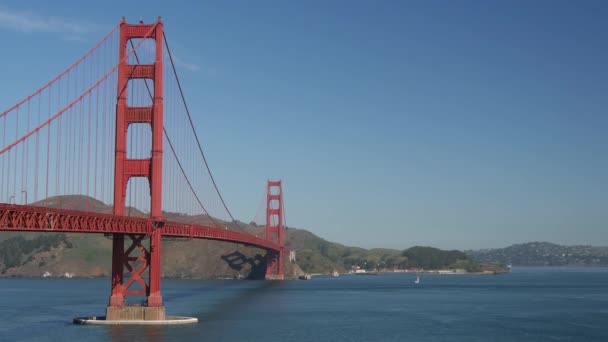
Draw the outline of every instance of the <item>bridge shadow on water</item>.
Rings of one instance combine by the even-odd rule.
[[[264,281],[266,269],[266,258],[260,254],[250,257],[238,251],[220,256],[232,270],[240,272],[250,270],[246,279],[253,281],[227,281],[232,284],[227,288],[238,287],[233,296],[224,297],[221,301],[207,307],[192,315],[199,319],[200,323],[192,325],[176,326],[107,326],[107,337],[112,341],[146,341],[159,342],[176,337],[183,337],[187,339],[193,334],[198,335],[201,323],[213,321],[219,321],[232,317],[237,313],[242,311],[262,296],[271,292],[283,283],[279,281]],[[213,289],[216,285],[205,285],[195,290],[202,291],[208,291]],[[187,293],[182,296],[188,296],[191,294]]]
[[[226,317],[232,317],[244,307],[250,305],[253,301],[270,292],[275,288],[281,285],[279,281],[256,281],[256,285],[243,289],[234,296],[229,298],[226,298],[220,302],[208,308],[204,311],[197,314],[197,317],[203,321],[220,320]]]
[[[238,312],[243,312],[248,306],[257,305],[256,302],[260,297],[273,292],[278,287],[282,286],[282,281],[252,281],[246,283],[254,285],[242,289],[235,293],[236,295],[231,297],[225,298],[219,302],[206,308],[202,312],[192,314],[199,319],[199,323],[191,325],[165,326],[107,326],[106,329],[107,338],[112,341],[143,341],[160,342],[178,340],[182,340],[217,341],[225,332],[217,330],[217,322],[233,319]],[[244,284],[238,280],[234,282]],[[209,324],[212,322],[216,324]]]
[[[167,340],[163,331],[167,327],[159,326],[123,326],[117,325],[115,326],[107,326],[107,333],[111,341],[137,341],[160,342]]]

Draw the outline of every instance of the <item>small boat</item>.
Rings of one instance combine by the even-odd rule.
[[[418,284],[420,283],[420,279],[418,275],[417,274],[416,278],[415,282],[413,283]]]
[[[298,277],[298,278],[302,280],[309,280],[311,279],[311,275],[309,274],[305,274]]]
[[[332,277],[339,277],[339,274],[335,269],[332,273]]]

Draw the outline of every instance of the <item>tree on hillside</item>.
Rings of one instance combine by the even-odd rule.
[[[408,259],[408,266],[414,268],[435,269],[446,268],[458,262],[458,261],[467,260],[466,254],[460,251],[455,250],[449,251],[445,251],[431,247],[416,246],[403,251],[401,254]]]

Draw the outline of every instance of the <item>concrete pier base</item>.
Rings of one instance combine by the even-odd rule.
[[[106,319],[109,321],[124,321],[128,320],[147,321],[160,321],[166,319],[164,306],[155,307],[141,306],[126,305],[124,306],[108,306],[106,312]]]
[[[198,319],[191,317],[168,316],[163,320],[106,320],[106,317],[87,317],[75,318],[73,321],[74,324],[85,325],[178,325],[191,324],[198,323]]]

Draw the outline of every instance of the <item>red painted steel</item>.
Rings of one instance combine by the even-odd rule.
[[[142,22],[135,25],[127,24],[123,18],[120,25],[119,63],[73,101],[51,116],[50,90],[53,83],[74,68],[112,35],[106,36],[97,46],[59,76],[25,100],[0,115],[2,117],[15,108],[18,121],[19,106],[49,88],[49,118],[45,121],[38,120],[38,125],[20,138],[15,136],[16,141],[0,150],[0,154],[9,153],[16,146],[36,133],[36,183],[38,175],[38,134],[43,128],[47,128],[46,187],[46,198],[49,198],[50,123],[57,119],[59,123],[57,135],[61,136],[61,115],[88,96],[89,119],[92,111],[91,92],[118,69],[118,92],[116,110],[114,201],[113,214],[109,214],[50,208],[37,206],[9,204],[0,204],[0,231],[62,232],[77,233],[112,234],[113,238],[112,267],[110,306],[123,306],[127,295],[146,295],[148,306],[162,306],[161,283],[161,253],[163,237],[177,237],[214,240],[237,243],[267,250],[267,264],[266,277],[274,279],[283,279],[284,230],[282,181],[267,181],[267,223],[265,239],[249,234],[216,227],[168,222],[162,219],[163,91],[163,46],[164,38],[163,25],[160,18],[155,23],[147,25]],[[128,182],[131,177],[146,177],[150,185],[150,218],[125,217],[126,193]],[[152,135],[151,157],[146,159],[127,159],[127,134],[130,124],[150,124]],[[151,106],[128,106],[128,98],[137,96],[128,92],[128,81],[135,79],[150,79],[154,85]],[[137,49],[145,39],[153,39],[155,43],[155,60],[151,65],[128,64],[130,54],[127,47],[130,39],[142,39],[133,49]],[[64,167],[69,171],[65,178],[77,178],[78,189],[82,185],[84,176],[88,195],[90,165],[85,171],[81,164]],[[81,161],[91,153],[89,140],[85,151],[81,142],[68,140],[67,146],[79,146],[72,151]],[[195,130],[181,90],[178,79],[177,84],[193,130]],[[212,177],[210,177],[226,211],[232,217]],[[195,131],[193,132],[206,167],[209,169]],[[78,130],[77,124],[68,122],[68,130]],[[26,162],[30,159],[26,157],[22,161],[22,171],[27,169]],[[56,175],[58,184],[61,169],[57,163]],[[149,279],[142,277],[147,269]],[[91,124],[89,120],[88,130],[90,138]],[[57,160],[62,159],[58,148]],[[144,240],[149,240],[149,246],[145,247]],[[30,126],[28,102],[28,131]],[[75,184],[69,183],[67,192]],[[142,289],[131,289],[138,284]],[[33,196],[37,198],[38,185]],[[81,118],[80,131],[84,129]],[[197,193],[190,187],[198,201]],[[184,172],[188,186],[190,181]],[[169,146],[173,148],[167,135]],[[10,172],[6,180],[11,179]]]
[[[0,114],[0,118],[24,104],[43,92],[44,90],[48,88],[61,78],[79,65],[83,61],[88,57],[104,43],[110,38],[119,27],[119,25],[116,25],[111,32],[106,35],[96,46],[91,49],[84,55],[61,73],[31,95],[25,98],[13,106],[1,113]]]
[[[150,186],[151,208],[151,218],[158,220],[162,218],[161,204],[162,200],[163,106],[163,25],[159,17],[155,24],[146,25],[142,22],[136,25],[127,24],[123,17],[120,27],[120,35],[118,81],[118,99],[116,111],[115,179],[114,184],[114,214],[122,217],[125,213],[125,204],[127,185],[131,177],[144,177],[148,179]],[[110,306],[122,306],[126,295],[133,294],[128,289],[133,283],[133,277],[138,275],[142,272],[133,274],[126,263],[130,249],[125,251],[119,245],[124,237],[114,236],[116,241],[113,246],[112,279],[112,294],[110,298]],[[145,253],[146,259],[145,268],[149,266],[149,279],[146,289],[147,302],[148,306],[162,306],[162,298],[160,290],[160,273],[161,233],[153,226],[151,233],[149,253]],[[142,122],[141,115],[133,115],[139,112],[150,113],[150,121],[145,120],[152,128],[152,157],[148,159],[127,159],[127,135],[130,124]],[[153,80],[154,88],[153,103],[150,108],[129,108],[127,99],[129,95],[128,86],[129,80],[142,78]],[[127,56],[127,45],[130,39],[149,39],[155,39],[155,59],[154,64],[147,65],[137,64],[129,64]],[[129,270],[132,276],[131,280],[123,284],[125,267]],[[133,244],[141,242],[132,239]]]
[[[214,227],[164,221],[157,221],[150,218],[144,218],[121,216],[114,215],[25,205],[0,204],[0,231],[22,231],[78,233],[113,234],[125,237],[122,234],[151,236],[154,231],[159,231],[162,237],[178,237],[232,242],[276,252],[281,250],[282,246],[275,242],[260,238],[250,234]]]
[[[266,255],[267,263],[266,277],[271,278],[277,278],[281,279],[284,277],[283,272],[283,256],[284,252],[283,223],[283,199],[282,184],[280,180],[278,181],[268,181],[267,186],[267,206],[266,229],[266,240],[275,242],[281,247],[277,250],[269,250]]]
[[[141,242],[147,235],[129,235],[131,241],[131,245],[124,253],[123,263],[122,266],[126,268],[131,273],[131,278],[124,285],[120,284],[125,290],[125,294],[130,295],[149,295],[150,288],[142,277],[142,274],[149,265],[150,253]],[[140,290],[129,290],[130,286],[136,283],[138,283],[142,289]],[[139,255],[132,256],[132,252],[139,252]]]

